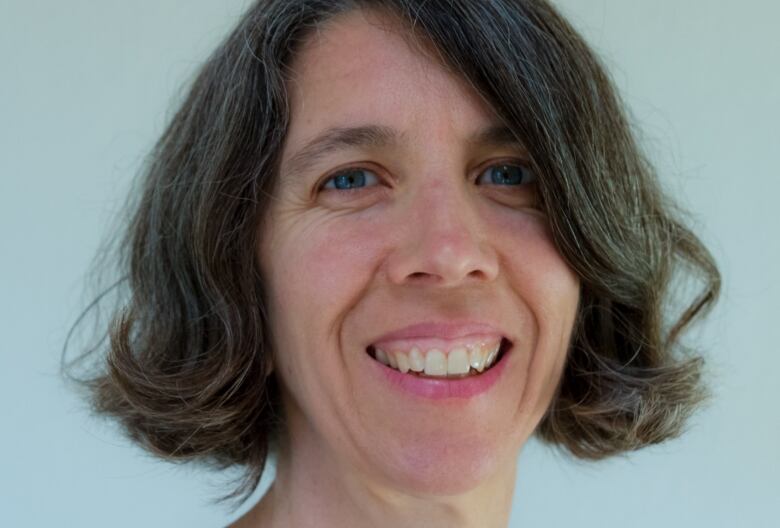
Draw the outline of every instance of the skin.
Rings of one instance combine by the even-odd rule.
[[[290,85],[291,123],[282,154],[279,189],[259,233],[258,263],[269,289],[270,316],[274,330],[276,374],[282,382],[288,437],[278,463],[276,480],[262,501],[234,526],[359,527],[506,527],[509,519],[518,455],[549,405],[562,373],[579,297],[579,281],[554,247],[545,215],[535,207],[535,184],[497,185],[481,174],[497,163],[528,164],[529,156],[521,146],[476,146],[467,140],[476,130],[501,122],[472,89],[407,41],[389,19],[357,11],[334,18],[303,45],[293,65],[294,77]],[[489,392],[467,400],[426,401],[368,381],[366,346],[382,334],[417,322],[457,318],[489,320],[515,343],[502,378]],[[294,154],[324,129],[377,123],[401,131],[404,139],[395,145],[353,147],[330,153],[308,168],[291,171],[288,163]],[[371,171],[365,186],[354,192],[317,189],[335,171],[357,166]]]

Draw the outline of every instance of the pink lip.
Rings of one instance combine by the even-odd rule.
[[[449,321],[445,322],[425,322],[405,327],[385,334],[372,341],[373,344],[389,341],[406,339],[425,338],[455,339],[476,334],[492,334],[503,335],[499,330],[488,324],[470,321]]]
[[[451,401],[455,399],[468,399],[487,392],[498,383],[512,356],[512,349],[505,351],[501,359],[489,369],[481,374],[460,379],[441,379],[423,378],[403,373],[366,356],[365,357],[372,376],[378,383],[387,384],[392,389],[397,390],[404,394],[411,395],[429,400],[440,401]]]

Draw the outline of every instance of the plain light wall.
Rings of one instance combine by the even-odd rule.
[[[184,83],[248,5],[247,0],[92,1],[19,0],[0,2],[0,271],[0,317],[2,332],[0,351],[0,526],[224,526],[248,506],[233,514],[207,501],[219,493],[220,476],[156,461],[122,438],[111,425],[95,420],[58,377],[59,355],[66,332],[83,305],[82,284],[90,261],[141,162],[164,125]],[[724,275],[724,293],[716,312],[690,336],[705,349],[716,399],[694,418],[683,438],[621,458],[595,463],[574,462],[531,440],[521,455],[511,526],[664,527],[777,527],[776,506],[780,491],[779,341],[780,245],[777,227],[780,101],[780,3],[768,0],[747,0],[738,4],[708,0],[557,0],[557,4],[605,60],[623,94],[645,145],[669,188],[691,212],[694,225],[715,254]],[[255,500],[269,482],[270,471]]]

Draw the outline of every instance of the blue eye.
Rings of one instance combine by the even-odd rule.
[[[503,164],[498,164],[489,167],[481,173],[477,182],[503,186],[518,186],[535,182],[537,178],[530,168],[521,165]],[[320,188],[324,190],[349,191],[357,190],[379,183],[379,178],[372,171],[360,168],[350,168],[339,172],[328,178]],[[486,176],[489,181],[484,181]]]
[[[378,179],[374,173],[368,170],[359,168],[353,168],[337,173],[326,180],[320,189],[337,190],[343,190],[348,191],[365,187],[372,180],[378,184]]]
[[[478,179],[478,183],[487,175],[490,184],[512,186],[532,183],[536,181],[536,176],[530,168],[518,165],[506,164],[498,164],[490,167],[483,172]]]

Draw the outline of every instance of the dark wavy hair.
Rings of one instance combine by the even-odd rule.
[[[638,146],[622,105],[603,66],[576,31],[545,0],[259,0],[200,69],[179,108],[151,154],[127,209],[129,216],[107,262],[118,265],[118,282],[101,292],[73,326],[78,327],[108,293],[121,292],[97,343],[70,359],[63,353],[64,372],[84,388],[96,412],[116,417],[133,440],[168,461],[203,461],[216,468],[238,467],[244,471],[227,498],[246,499],[258,485],[268,458],[283,444],[284,424],[279,387],[271,369],[272,345],[262,278],[255,259],[259,227],[275,188],[279,158],[289,120],[286,86],[290,62],[306,37],[337,14],[360,8],[394,16],[412,39],[456,75],[470,83],[529,150],[539,180],[540,198],[558,250],[582,280],[580,306],[561,383],[535,434],[583,459],[597,459],[640,448],[679,435],[688,417],[709,394],[702,380],[703,359],[680,341],[682,332],[711,308],[720,291],[720,275],[711,254],[685,225],[684,216],[661,190],[652,167]],[[672,302],[672,286],[685,279],[696,281],[696,291],[682,302]]]

